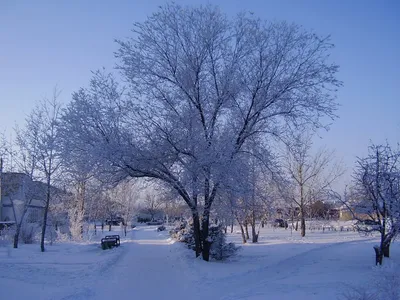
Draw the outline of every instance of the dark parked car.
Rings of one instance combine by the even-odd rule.
[[[106,219],[105,221],[106,225],[119,226],[122,222],[122,225],[125,225],[125,222],[123,218],[121,217],[115,217],[117,218],[110,219]]]
[[[153,221],[147,222],[147,225],[162,225],[163,223],[163,221],[159,220],[155,220],[157,221]]]

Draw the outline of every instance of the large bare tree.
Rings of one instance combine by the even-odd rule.
[[[328,37],[321,37],[312,32],[307,32],[299,26],[282,22],[267,22],[242,14],[230,20],[217,8],[211,5],[196,7],[185,7],[175,4],[166,4],[144,22],[134,24],[132,38],[118,41],[119,49],[116,55],[119,61],[118,67],[127,86],[121,87],[112,75],[96,72],[88,88],[84,88],[76,93],[64,116],[66,129],[72,134],[68,140],[77,149],[84,149],[103,169],[102,175],[111,174],[114,181],[128,177],[149,177],[159,180],[179,193],[192,212],[197,256],[202,255],[204,260],[209,260],[209,225],[210,211],[217,194],[236,162],[236,157],[246,154],[241,151],[254,136],[262,140],[281,135],[286,129],[287,124],[322,126],[321,117],[335,118],[335,91],[341,84],[336,78],[338,66],[330,62],[328,58],[332,45]]]

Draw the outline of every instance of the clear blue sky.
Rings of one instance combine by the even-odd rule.
[[[323,35],[331,34],[336,47],[332,55],[333,60],[341,66],[339,78],[345,83],[338,96],[338,102],[342,105],[338,113],[340,117],[331,127],[329,132],[321,132],[322,140],[317,143],[336,150],[351,170],[356,156],[365,155],[370,140],[381,143],[387,139],[392,143],[400,141],[400,0],[351,0],[303,0],[232,0],[206,1],[194,0],[176,1],[178,3],[197,4],[210,2],[219,5],[229,16],[246,9],[263,19],[292,21]],[[62,100],[67,102],[72,92],[87,84],[90,77],[90,71],[101,67],[112,68],[115,63],[113,53],[116,49],[114,38],[123,38],[130,35],[131,24],[135,21],[142,21],[166,1],[151,0],[143,1],[69,0],[62,1],[0,0],[0,130],[9,134],[16,123],[22,124],[25,116],[37,100],[50,95],[55,84],[62,90]]]

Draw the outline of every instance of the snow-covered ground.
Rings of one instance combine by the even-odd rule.
[[[252,299],[308,299],[339,299],[343,293],[351,287],[372,288],[374,280],[383,269],[389,272],[398,268],[400,261],[400,246],[395,242],[390,250],[392,258],[384,260],[384,267],[375,267],[373,245],[377,243],[377,239],[370,236],[361,236],[354,232],[326,231],[319,231],[308,232],[306,238],[300,238],[299,233],[279,228],[275,229],[269,228],[262,229],[259,243],[244,245],[236,256],[225,262],[213,262],[209,263],[193,258],[193,252],[187,250],[183,244],[172,241],[165,232],[156,232],[156,226],[140,226],[128,232],[127,238],[121,236],[121,247],[103,251],[99,246],[100,238],[110,232],[98,233],[93,242],[81,243],[60,243],[47,246],[46,253],[40,253],[38,245],[21,245],[19,249],[12,249],[7,246],[0,247],[0,300],[25,299],[101,299],[113,299],[117,297],[124,299]],[[234,233],[229,235],[229,239],[240,244],[240,234]]]

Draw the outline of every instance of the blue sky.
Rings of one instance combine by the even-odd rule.
[[[245,0],[226,0],[212,1],[189,0],[175,2],[185,4],[213,3],[221,7],[222,11],[232,16],[241,10],[247,10],[264,19],[294,22],[323,35],[331,34],[335,47],[331,58],[340,65],[339,78],[345,83],[338,95],[338,102],[342,105],[338,113],[340,118],[333,123],[329,132],[321,132],[317,145],[325,144],[336,151],[338,157],[343,159],[348,168],[352,168],[356,156],[365,155],[370,141],[381,143],[387,139],[392,143],[400,142],[400,57],[400,2],[396,0],[331,1]],[[24,117],[31,109],[35,102],[46,96],[50,96],[56,84],[62,91],[61,99],[67,103],[72,92],[86,85],[91,75],[90,71],[103,67],[112,68],[115,63],[113,53],[116,49],[115,38],[123,38],[130,35],[131,24],[135,21],[142,21],[166,1],[155,0],[139,1],[122,1],[78,0],[60,1],[0,0],[0,130],[10,134],[15,124],[23,124]]]

